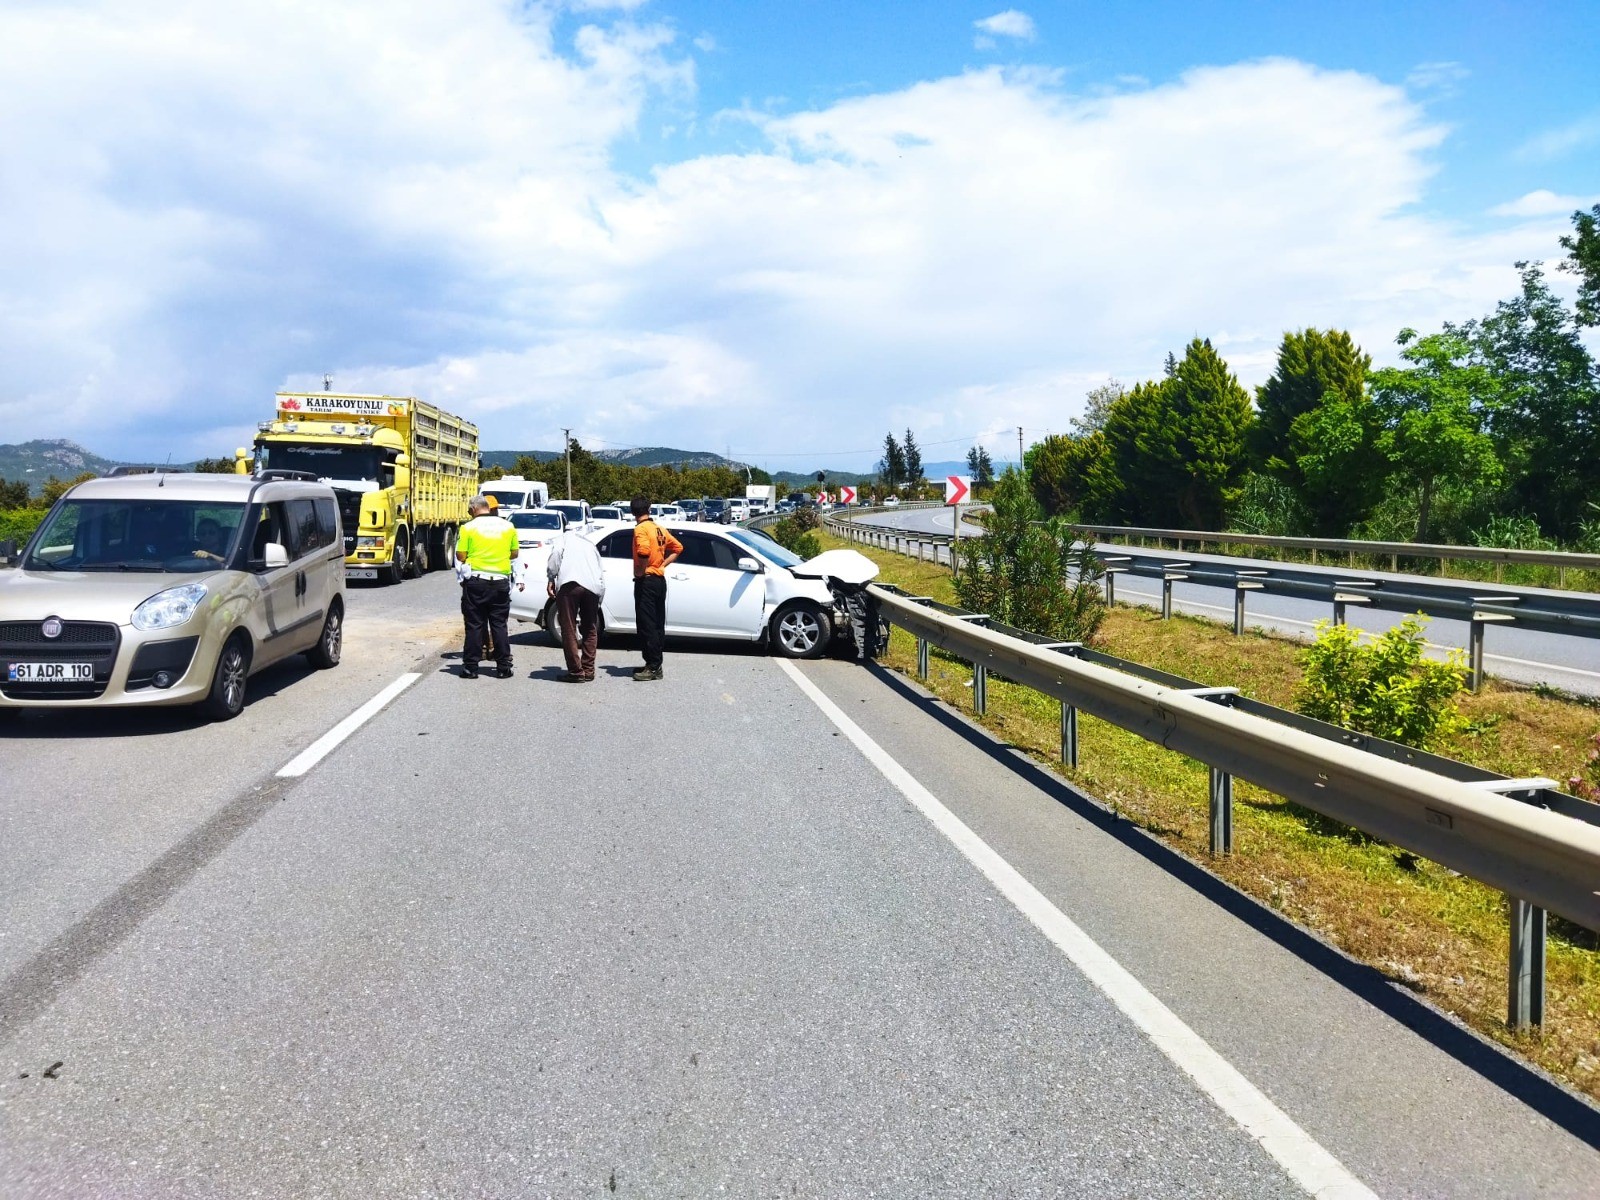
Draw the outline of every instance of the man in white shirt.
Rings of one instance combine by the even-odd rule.
[[[599,625],[600,602],[605,592],[602,561],[595,544],[577,532],[567,532],[557,540],[551,550],[547,566],[548,594],[555,598],[567,669],[562,679],[567,682],[594,681]]]

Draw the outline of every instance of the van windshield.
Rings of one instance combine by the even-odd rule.
[[[84,500],[70,500],[55,507],[39,530],[22,565],[23,570],[193,572],[216,570],[232,559],[246,505],[239,503],[150,500]]]

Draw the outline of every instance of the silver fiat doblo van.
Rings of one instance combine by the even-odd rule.
[[[261,477],[175,473],[135,475],[85,481],[63,494],[29,541],[17,569],[0,572],[0,717],[21,708],[197,704],[214,719],[229,719],[242,711],[248,676],[289,656],[303,652],[317,668],[331,668],[340,661],[344,612],[344,550],[335,495],[326,484],[269,473]]]

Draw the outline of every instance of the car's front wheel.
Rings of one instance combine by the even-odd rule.
[[[206,716],[216,721],[228,720],[237,716],[243,709],[250,662],[250,650],[244,637],[235,634],[225,645],[219,656],[214,670],[211,688],[206,698],[199,705]]]
[[[770,636],[773,647],[780,656],[799,659],[819,657],[831,640],[833,630],[831,617],[816,605],[802,603],[791,605],[781,610],[774,616],[770,630]]]

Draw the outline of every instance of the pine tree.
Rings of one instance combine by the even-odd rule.
[[[1257,391],[1258,416],[1251,432],[1252,455],[1258,467],[1285,482],[1303,502],[1316,535],[1328,537],[1344,537],[1380,500],[1388,472],[1387,460],[1377,447],[1377,416],[1366,390],[1366,376],[1372,363],[1346,332],[1309,329],[1284,334],[1274,374]]]
[[[877,464],[881,481],[885,487],[892,491],[897,490],[906,479],[906,460],[904,452],[892,433],[886,435],[884,446],[884,458]]]
[[[914,489],[922,483],[924,478],[921,453],[911,430],[907,428],[903,444],[904,466],[904,476],[908,485]]]
[[[1220,529],[1228,506],[1237,496],[1246,463],[1245,441],[1253,413],[1249,398],[1208,340],[1194,339],[1181,360],[1168,355],[1168,372],[1162,380],[1138,385],[1112,407],[1104,432],[1118,492],[1109,499],[1118,516],[1144,522],[1198,529]]]

